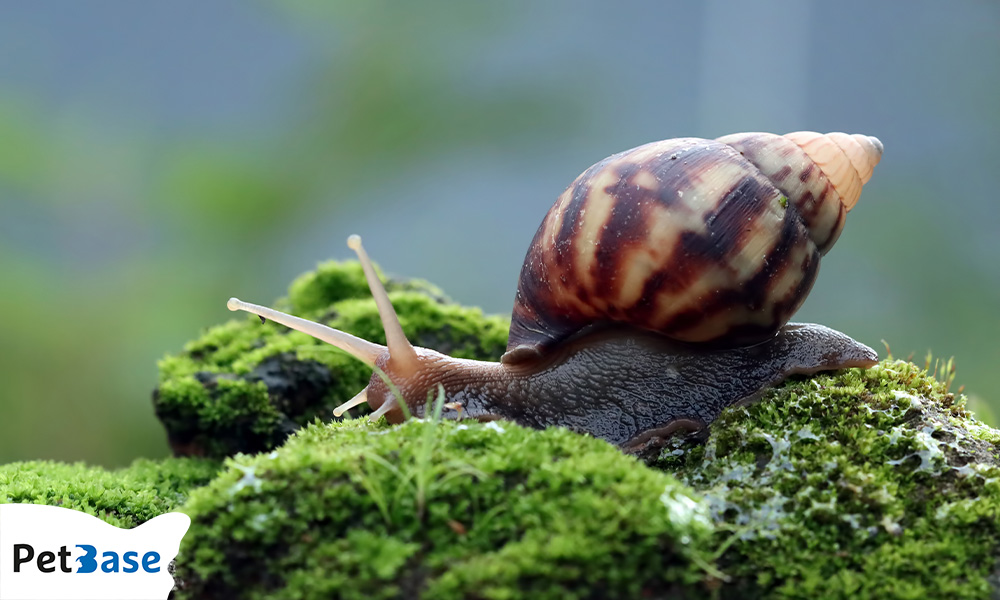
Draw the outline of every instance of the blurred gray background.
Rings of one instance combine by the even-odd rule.
[[[574,176],[606,155],[656,139],[748,131],[839,130],[877,135],[887,151],[836,247],[825,257],[817,285],[797,317],[839,328],[884,353],[883,338],[897,355],[956,357],[958,376],[982,416],[1000,408],[1000,240],[1000,141],[1000,6],[994,2],[823,3],[798,1],[433,3],[189,0],[164,3],[92,0],[85,2],[5,2],[0,11],[0,461],[51,457],[115,465],[168,452],[148,399],[156,380],[156,360],[209,326],[231,318],[224,305],[231,294],[266,304],[282,294],[291,280],[325,258],[347,258],[346,235],[360,232],[374,258],[391,274],[424,277],[440,285],[458,301],[498,313],[509,312],[521,259],[545,211]]]

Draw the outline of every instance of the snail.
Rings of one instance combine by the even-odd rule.
[[[835,330],[816,324],[787,323],[813,285],[821,258],[832,246],[882,154],[882,142],[870,136],[800,132],[788,134],[742,133],[715,139],[681,138],[654,142],[605,158],[581,174],[556,201],[535,234],[520,273],[507,349],[498,363],[458,359],[408,343],[388,297],[358,236],[347,239],[361,262],[385,330],[386,347],[328,327],[233,298],[227,308],[247,311],[306,333],[346,351],[376,369],[366,389],[335,410],[336,417],[366,401],[374,410],[369,417],[398,423],[405,418],[397,398],[406,403],[409,414],[422,416],[431,391],[442,388],[449,418],[506,419],[528,427],[564,426],[633,450],[681,433],[702,431],[728,406],[751,401],[790,375],[876,364],[875,351]]]

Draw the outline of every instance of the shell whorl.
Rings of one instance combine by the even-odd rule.
[[[798,132],[782,136],[765,133],[734,134],[717,139],[681,138],[650,143],[603,159],[579,176],[556,201],[538,229],[522,266],[507,350],[545,348],[592,326],[621,324],[659,332],[677,341],[735,346],[768,339],[793,316],[813,285],[821,256],[832,246],[882,154],[882,143],[870,136]]]
[[[877,138],[858,134],[851,135],[838,132],[823,134],[801,131],[780,136],[768,133],[742,133],[725,136],[717,140],[734,148],[757,168],[788,198],[794,203],[821,252],[825,254],[834,243],[842,230],[846,215],[857,203],[864,184],[868,182],[881,157],[883,146]]]

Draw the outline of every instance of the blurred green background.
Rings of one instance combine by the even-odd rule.
[[[1000,5],[984,1],[890,3],[785,1],[467,3],[174,1],[164,3],[93,0],[75,3],[5,2],[0,31],[0,463],[39,457],[113,465],[168,453],[150,404],[158,359],[211,325],[231,318],[224,301],[233,295],[266,304],[282,294],[291,279],[324,258],[349,256],[343,240],[356,231],[388,273],[428,278],[461,302],[509,312],[520,264],[532,235],[553,200],[581,170],[609,154],[656,139],[683,136],[713,137],[736,131],[840,130],[878,135],[887,151],[797,320],[816,320],[849,333],[882,352],[885,338],[896,356],[956,356],[958,379],[983,413],[1000,408],[1000,236]]]

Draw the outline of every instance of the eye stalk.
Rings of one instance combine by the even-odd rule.
[[[262,318],[271,320],[330,344],[348,353],[354,357],[370,366],[374,366],[376,360],[379,355],[386,351],[385,347],[368,341],[339,330],[294,316],[263,306],[242,301],[234,297],[227,302],[227,307],[231,312],[240,310],[254,314]]]
[[[231,297],[226,306],[232,311],[242,310],[276,322],[330,344],[342,350],[373,368],[380,357],[387,356],[386,365],[391,367],[392,373],[407,377],[419,369],[419,363],[416,351],[406,338],[396,313],[369,257],[363,247],[360,235],[350,235],[347,241],[348,247],[355,251],[362,266],[371,292],[376,303],[388,346],[373,343],[336,329],[259,305],[245,302]],[[334,415],[338,417],[348,410],[368,401],[368,387],[334,410]],[[396,407],[396,399],[391,397],[385,401],[369,416],[374,421]]]
[[[383,326],[390,358],[396,371],[402,371],[407,374],[416,368],[417,355],[413,347],[406,338],[394,309],[369,257],[363,247],[361,237],[356,233],[347,238],[347,246],[355,251],[362,266],[371,292],[376,303]]]

